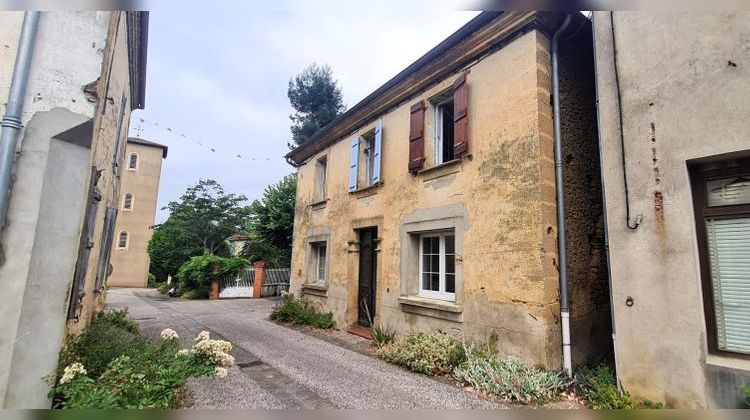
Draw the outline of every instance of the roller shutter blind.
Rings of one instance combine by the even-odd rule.
[[[717,343],[720,350],[750,354],[750,217],[706,218],[706,225],[711,281],[716,320]]]

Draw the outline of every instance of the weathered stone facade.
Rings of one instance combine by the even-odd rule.
[[[325,311],[332,311],[338,328],[346,329],[357,323],[360,255],[360,228],[377,227],[375,322],[400,332],[436,329],[480,343],[497,334],[501,352],[555,370],[561,366],[561,345],[555,185],[550,88],[550,38],[564,14],[507,12],[498,15],[471,34],[389,89],[380,89],[348,114],[361,116],[355,123],[343,118],[319,138],[289,155],[299,165],[292,268],[292,293],[304,292],[310,301]],[[609,322],[606,299],[606,271],[603,267],[601,213],[594,107],[577,99],[580,94],[594,96],[589,24],[579,18],[574,22],[587,28],[572,41],[561,57],[563,110],[573,118],[564,125],[564,136],[570,159],[564,164],[573,211],[567,217],[570,232],[572,317],[575,337],[585,338]],[[467,70],[469,155],[437,166],[432,140],[435,129],[435,97],[448,90],[463,71]],[[419,233],[448,232],[455,234],[455,297],[451,300],[429,299],[419,295]],[[353,137],[372,131],[378,119],[382,122],[382,176],[380,184],[352,192],[347,191]],[[414,174],[409,173],[410,106],[423,99],[428,104],[425,119],[425,168]],[[327,243],[327,283],[317,284],[313,244]],[[576,363],[603,352],[610,345],[606,328],[605,340],[577,345]],[[326,159],[326,197],[319,198],[320,158]]]

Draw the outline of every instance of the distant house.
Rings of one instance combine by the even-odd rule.
[[[162,162],[167,156],[167,147],[163,145],[139,138],[128,138],[125,153],[125,169],[123,173],[121,187],[121,198],[115,231],[111,263],[113,271],[107,281],[107,286],[120,287],[143,287],[147,285],[149,270],[149,260],[147,245],[152,235],[155,219]]]
[[[0,180],[14,179],[10,189],[0,188],[0,203],[7,204],[7,214],[1,212],[0,271],[3,286],[0,301],[0,408],[49,408],[49,377],[54,378],[60,347],[66,334],[79,332],[103,306],[107,273],[121,195],[121,181],[126,170],[125,149],[131,110],[144,108],[148,12],[99,12],[0,12],[0,101],[3,113],[1,155],[10,159],[0,161]]]
[[[551,38],[565,20],[564,12],[483,12],[286,156],[299,169],[292,260],[292,292],[304,294],[317,308],[333,312],[337,326],[357,332],[374,322],[400,332],[435,329],[479,343],[497,335],[502,353],[548,368],[560,369],[563,357],[557,243],[558,231],[551,95]],[[574,364],[593,360],[611,348],[597,137],[591,25],[581,14],[575,14],[560,48],[560,77],[565,184],[571,304],[570,314]]]
[[[622,385],[636,397],[665,402],[674,407],[738,408],[743,404],[739,386],[750,384],[750,59],[750,12],[707,13],[595,12],[594,18],[601,143],[615,323],[617,368]]]
[[[241,256],[244,248],[250,239],[249,235],[241,234],[236,234],[227,238],[226,241],[228,242],[229,246],[230,255],[235,256]]]

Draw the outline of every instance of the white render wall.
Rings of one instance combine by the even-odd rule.
[[[631,221],[640,213],[644,220],[634,231],[626,227],[625,201],[610,18],[610,12],[595,12],[594,17],[601,150],[609,240],[614,317],[617,335],[618,367],[623,386],[636,397],[664,402],[675,407],[735,408],[740,400],[739,384],[750,384],[750,360],[709,354],[707,348],[695,219],[687,165],[686,161],[732,152],[750,152],[750,13],[614,12],[618,72],[620,80]],[[632,306],[625,305],[629,296],[633,302]]]
[[[96,103],[88,101],[83,92],[83,86],[96,80],[101,73],[110,12],[43,12],[40,19],[22,117],[24,128],[19,137],[20,154],[15,163],[16,184],[12,188],[7,224],[0,241],[6,260],[0,267],[0,278],[3,288],[0,300],[0,407],[49,408],[44,376],[54,372],[58,351],[65,331],[66,309],[82,221],[81,190],[87,187],[91,150],[54,140],[50,137],[94,117]],[[22,12],[0,12],[0,111],[4,114],[23,16]],[[68,201],[66,207],[56,211],[44,206],[59,200],[61,190]],[[76,246],[59,250],[60,240]],[[32,118],[41,123],[29,127]],[[80,169],[85,169],[83,184],[81,178]],[[46,265],[42,270],[33,264]]]

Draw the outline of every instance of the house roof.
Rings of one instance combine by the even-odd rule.
[[[526,32],[537,29],[549,36],[558,28],[567,13],[561,12],[505,11],[485,11],[477,16],[351,108],[314,134],[304,143],[288,153],[286,157],[287,161],[294,166],[299,166],[320,151],[392,109],[447,77],[459,71],[473,61],[497,49]],[[585,18],[581,15],[577,18],[574,13],[574,22]]]
[[[143,109],[145,105],[145,94],[146,72],[148,37],[149,15],[149,11],[132,11],[126,13],[127,41],[128,57],[130,80],[131,102],[131,109]]]
[[[152,147],[158,148],[162,149],[162,158],[167,158],[168,147],[164,145],[143,139],[134,137],[129,137],[127,141],[129,143],[142,145]]]

